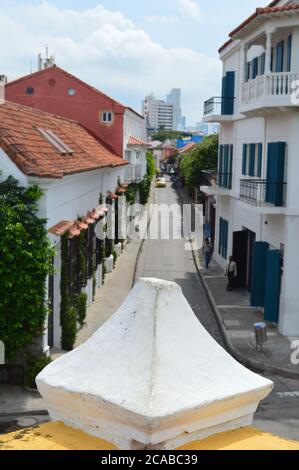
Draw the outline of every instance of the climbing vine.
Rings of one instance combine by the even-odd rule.
[[[7,360],[13,360],[19,354],[23,354],[36,338],[42,334],[48,310],[46,302],[46,277],[53,272],[53,257],[55,253],[48,239],[45,220],[38,217],[38,201],[42,196],[42,192],[38,186],[32,186],[26,189],[21,187],[16,179],[10,177],[4,181],[0,183],[0,252],[1,256],[0,267],[0,340],[5,343]]]

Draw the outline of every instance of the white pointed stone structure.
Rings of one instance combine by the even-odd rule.
[[[151,279],[142,279],[134,288],[118,311],[82,346],[51,363],[37,378],[38,388],[47,405],[51,418],[114,443],[121,449],[153,448],[158,449],[173,449],[188,442],[206,437],[219,432],[250,425],[259,402],[272,391],[272,382],[247,370],[219,346],[198,321],[178,285],[174,283]]]

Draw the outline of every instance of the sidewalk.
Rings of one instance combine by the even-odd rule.
[[[254,323],[264,321],[263,315],[262,311],[254,307],[250,307],[250,295],[247,290],[239,289],[232,292],[226,292],[226,280],[223,271],[217,263],[212,260],[209,270],[207,271],[203,268],[204,264],[201,252],[196,251],[195,255],[197,266],[201,277],[217,318],[218,323],[224,336],[228,350],[238,360],[248,367],[255,369],[260,372],[272,373],[295,379],[299,379],[299,366],[291,364],[291,356],[294,351],[291,347],[292,342],[299,339],[294,337],[284,337],[279,333],[276,325],[267,322],[268,341],[264,346],[262,351],[258,351],[256,347],[254,328]]]
[[[291,356],[294,351],[291,347],[293,341],[299,341],[299,337],[284,337],[279,333],[276,325],[267,322],[268,341],[264,346],[263,351],[258,351],[256,347],[254,328],[254,323],[264,321],[263,315],[262,311],[254,307],[250,307],[250,293],[244,289],[238,289],[232,292],[226,292],[226,286],[227,282],[221,267],[212,259],[208,272],[204,268],[205,264],[202,256],[202,252],[193,246],[194,259],[200,276],[216,317],[218,325],[222,333],[227,349],[236,359],[247,367],[263,373],[277,374],[289,378],[299,380],[299,365],[293,365],[291,362]],[[188,203],[192,203],[190,197],[184,189],[178,191],[181,200],[184,204]]]

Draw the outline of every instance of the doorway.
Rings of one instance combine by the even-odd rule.
[[[233,255],[237,264],[238,270],[238,275],[236,281],[236,287],[243,288],[247,288],[250,292],[251,288],[252,266],[253,260],[253,252],[254,246],[256,239],[256,234],[246,228],[233,234]]]

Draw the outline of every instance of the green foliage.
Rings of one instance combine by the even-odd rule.
[[[153,135],[152,140],[156,140],[161,142],[165,142],[167,140],[180,139],[182,138],[189,134],[187,134],[181,131],[176,131],[168,130],[161,128]]]
[[[104,200],[103,195],[101,192],[99,195],[99,205],[102,205]]]
[[[127,203],[131,205],[132,205],[136,202],[136,198],[138,190],[138,184],[134,183],[131,183],[126,190],[125,194]]]
[[[61,282],[60,286],[61,292],[61,298],[60,317],[62,332],[61,339],[61,343],[62,349],[68,351],[72,350],[76,339],[77,329],[77,311],[75,307],[72,306],[75,304],[75,299],[72,299],[69,294],[68,281],[68,239],[66,235],[61,238]]]
[[[69,307],[64,314],[63,318],[62,331],[62,336],[61,341],[62,349],[66,351],[72,351],[76,340],[77,332],[77,309],[74,307]]]
[[[53,270],[52,263],[54,252],[49,242],[45,225],[46,221],[37,216],[38,206],[37,202],[42,197],[42,192],[39,187],[33,186],[27,189],[20,187],[17,181],[12,176],[0,184],[0,252],[1,256],[0,269],[0,339],[5,343],[7,359],[12,361],[18,353],[22,353],[29,347],[33,340],[42,334],[48,309],[45,301],[46,297],[46,278]]]
[[[29,355],[27,358],[26,362],[24,378],[24,385],[29,388],[34,389],[36,389],[36,385],[35,380],[37,375],[48,365],[52,362],[51,358],[43,354],[37,356],[33,355]]]
[[[185,183],[188,189],[198,186],[200,179],[200,172],[204,170],[216,170],[217,166],[218,154],[218,135],[213,135],[207,137],[201,142],[189,153],[185,155],[182,159],[180,164],[180,168],[181,172],[185,179]]]
[[[152,152],[147,152],[147,172],[143,180],[139,184],[139,188],[140,202],[143,206],[147,203],[149,198],[152,181],[156,174],[155,160]]]
[[[87,308],[87,294],[82,292],[78,295],[78,296],[76,300],[76,304],[75,306],[77,310],[77,317],[79,322],[81,326],[83,325],[86,318]],[[94,275],[93,282],[94,284],[95,282],[95,277]],[[94,285],[93,288],[95,289]]]

